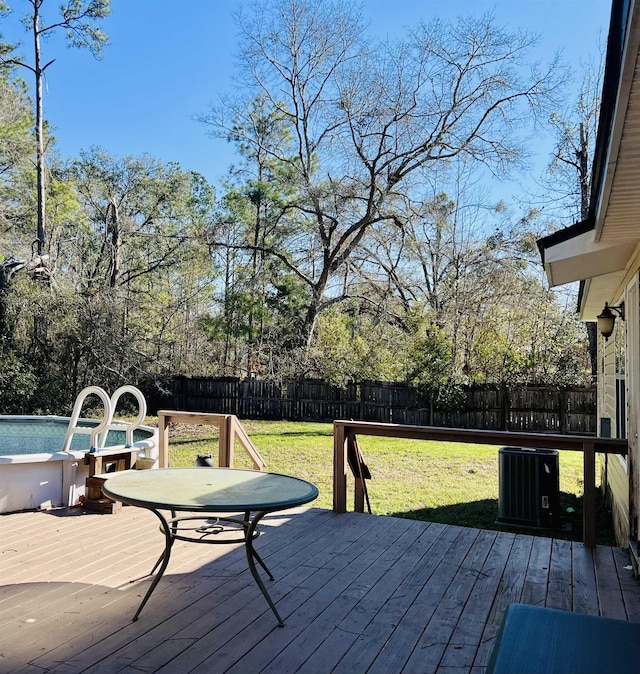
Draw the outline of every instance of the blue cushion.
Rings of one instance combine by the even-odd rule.
[[[619,674],[623,672],[637,671],[640,664],[640,624],[618,620],[520,604],[513,604],[508,609],[502,629],[494,648],[486,674]]]

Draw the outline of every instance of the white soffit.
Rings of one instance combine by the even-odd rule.
[[[639,69],[640,47],[640,12],[635,6],[631,9],[627,40],[624,54],[606,163],[605,176],[601,192],[595,196],[597,205],[596,214],[596,240],[618,241],[639,235],[638,218],[640,211],[640,192],[637,187],[640,174],[640,74]]]
[[[555,286],[609,274],[615,272],[624,272],[636,248],[636,240],[629,240],[622,242],[594,242],[594,231],[590,231],[557,244],[546,249],[544,255],[545,268],[550,285]]]
[[[581,305],[579,308],[579,318],[583,321],[595,321],[597,317],[602,311],[606,301],[610,304],[617,303],[620,298],[616,297],[612,297],[612,292],[619,288],[624,279],[625,274],[624,271],[614,273],[592,278],[585,284]]]
[[[599,226],[600,240],[611,242],[640,236],[640,73],[636,70],[631,93],[627,107],[621,139],[615,163],[607,166],[608,181],[605,193],[606,201],[600,211],[600,221]]]

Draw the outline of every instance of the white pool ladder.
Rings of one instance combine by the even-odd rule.
[[[139,389],[131,385],[124,385],[116,390],[112,395],[110,400],[111,408],[111,415],[108,424],[99,441],[100,448],[104,447],[109,430],[124,430],[126,439],[125,443],[126,447],[130,447],[134,444],[133,435],[134,431],[142,425],[147,413],[147,405],[143,394]],[[138,403],[138,414],[136,418],[133,422],[127,422],[120,420],[113,421],[113,416],[117,408],[117,404],[121,396],[127,393],[132,394],[136,399]]]
[[[73,435],[77,433],[91,435],[89,452],[95,452],[104,447],[109,430],[119,430],[125,432],[126,446],[130,448],[133,444],[133,431],[141,426],[147,411],[146,401],[141,391],[132,385],[126,385],[117,389],[110,398],[103,388],[95,386],[90,386],[83,389],[76,398],[62,449],[62,451],[69,451]],[[89,395],[96,395],[101,399],[103,406],[103,419],[97,426],[78,426],[83,403]],[[120,397],[126,393],[131,393],[138,401],[138,415],[132,423],[118,420],[112,421]]]

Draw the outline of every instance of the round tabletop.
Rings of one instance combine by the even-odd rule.
[[[174,468],[143,470],[129,470],[115,473],[108,478],[102,489],[105,495],[111,499],[142,507],[180,511],[235,512],[244,511],[264,511],[284,509],[308,503],[318,497],[318,489],[314,484],[298,478],[274,473],[237,469],[200,467],[196,468]]]

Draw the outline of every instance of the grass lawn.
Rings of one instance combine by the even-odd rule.
[[[495,524],[498,511],[498,447],[494,446],[360,436],[359,443],[372,476],[367,485],[373,514],[390,515],[488,529],[522,531],[576,540],[582,539],[582,455],[577,452],[560,452],[560,477],[562,528],[554,532]],[[328,423],[242,421],[243,426],[265,460],[268,470],[292,475],[310,480],[318,486],[321,495],[312,505],[327,508],[332,508],[333,426]],[[169,458],[171,467],[193,466],[198,455],[211,454],[217,463],[217,428],[177,424],[170,431]],[[599,505],[597,516],[597,543],[615,545],[609,512]],[[237,442],[234,467],[251,467],[251,463]],[[351,506],[354,486],[349,478],[348,492]]]

